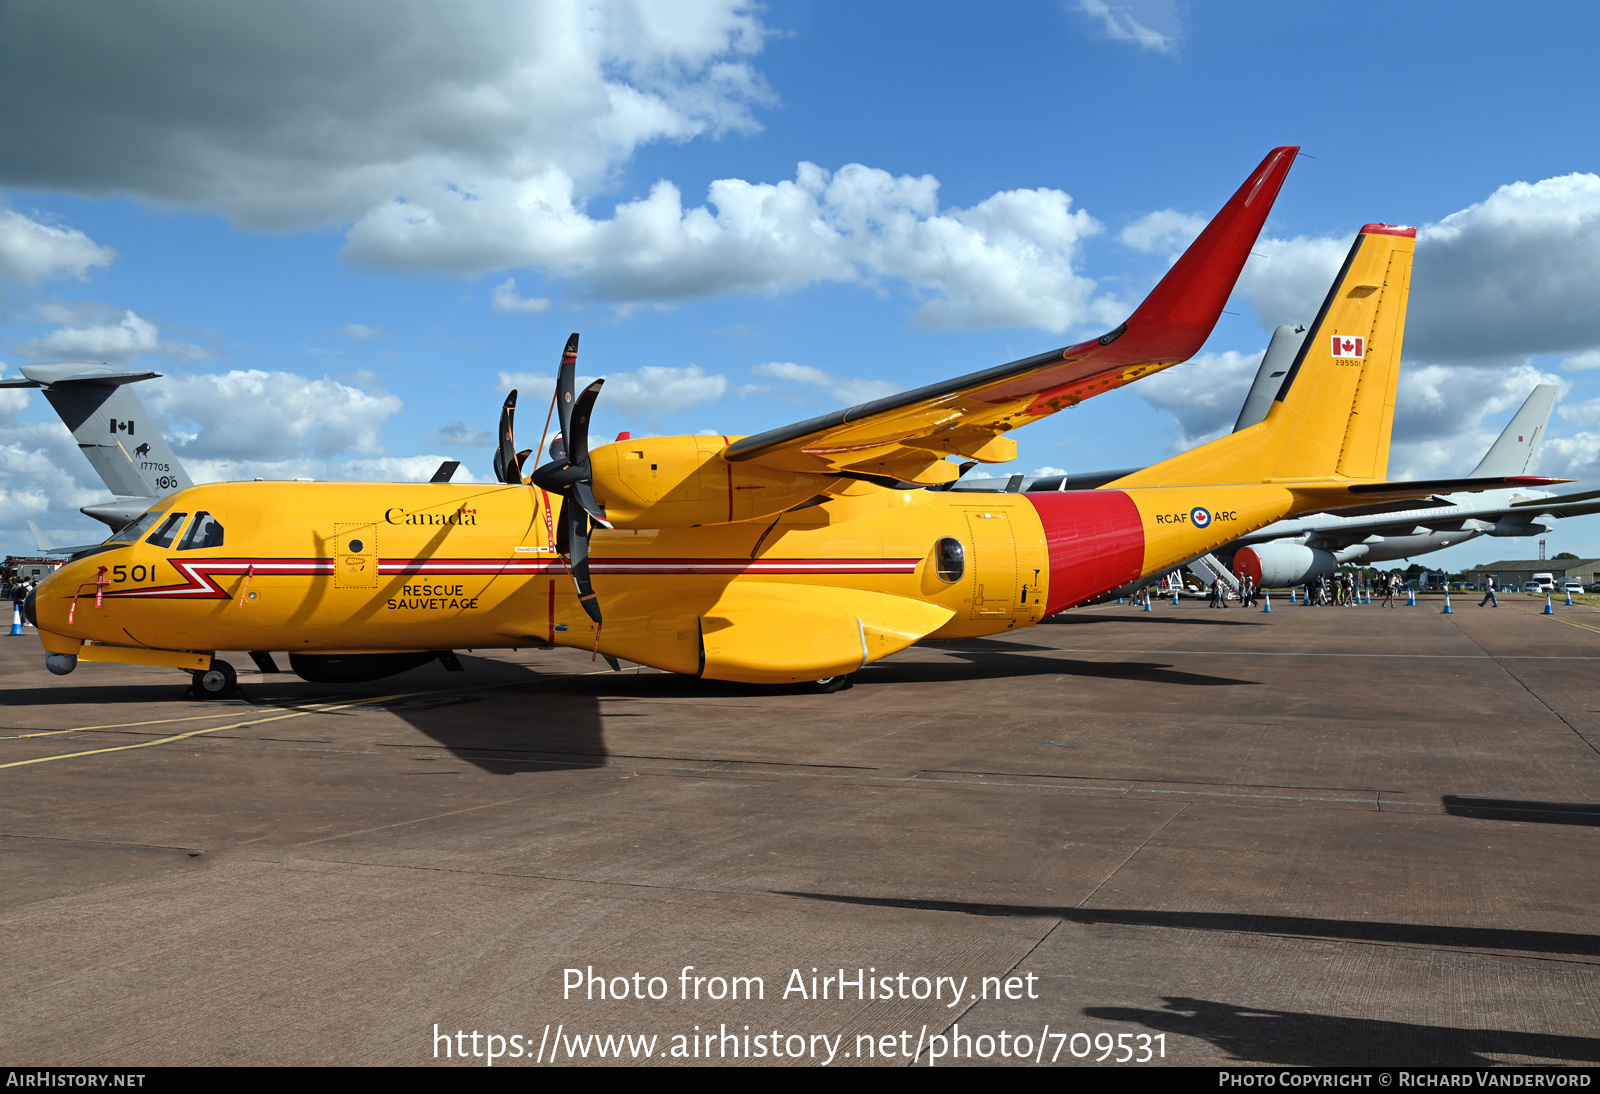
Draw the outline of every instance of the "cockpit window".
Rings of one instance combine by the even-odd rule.
[[[208,512],[202,511],[197,513],[178,547],[179,551],[219,547],[223,545],[224,539],[223,527]]]
[[[184,521],[188,514],[181,512],[175,512],[170,514],[146,540],[148,544],[165,549],[171,547],[173,542],[182,528]]]
[[[161,512],[153,511],[144,513],[134,521],[104,541],[105,545],[118,544],[130,544],[142,537],[161,516]]]

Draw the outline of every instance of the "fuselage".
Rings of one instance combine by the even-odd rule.
[[[992,634],[1025,625],[1268,524],[1288,512],[1290,492],[1271,486],[1158,488],[975,496],[854,483],[837,496],[768,521],[594,533],[589,557],[605,623],[598,631],[579,605],[572,580],[554,548],[547,494],[527,486],[489,485],[254,482],[198,486],[171,496],[139,523],[137,533],[69,562],[39,588],[36,619],[52,650],[78,642],[172,650],[254,650],[335,653],[566,645],[584,648],[669,670],[728,679],[780,682],[854,668],[918,641]]]

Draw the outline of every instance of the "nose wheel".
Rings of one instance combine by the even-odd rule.
[[[228,662],[213,658],[209,669],[193,672],[192,696],[197,699],[225,699],[234,696],[238,689],[236,672]]]
[[[809,682],[801,686],[804,692],[816,694],[829,694],[838,692],[846,687],[849,679],[848,675],[839,675]]]

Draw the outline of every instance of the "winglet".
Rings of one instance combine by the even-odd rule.
[[[1135,353],[1143,360],[1183,361],[1197,353],[1215,326],[1298,152],[1298,146],[1284,146],[1273,149],[1196,239],[1123,326],[1117,357]]]

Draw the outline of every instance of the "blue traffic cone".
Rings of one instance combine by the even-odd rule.
[[[1416,606],[1416,594],[1414,589],[1408,589],[1407,591],[1408,595],[1407,606]]]
[[[1147,612],[1152,612],[1153,610],[1150,593],[1148,589],[1146,589],[1143,601],[1143,610]]]
[[[1442,610],[1442,614],[1453,614],[1453,613],[1450,601],[1449,590],[1446,588],[1444,606]]]
[[[14,602],[14,610],[13,619],[10,632],[10,636],[23,636],[24,633],[22,623],[21,605]]]
[[[1118,606],[1124,604],[1124,598],[1119,597],[1117,601]]]
[[[1565,590],[1565,606],[1574,606],[1572,598],[1570,585]]]
[[[1270,590],[1263,590],[1264,605],[1263,612],[1270,613],[1272,610],[1270,600]]]
[[[1552,615],[1554,614],[1551,594],[1547,590],[1546,606],[1541,614]]]
[[[1178,607],[1180,603],[1179,596],[1179,585],[1173,585],[1173,596],[1172,601],[1174,608]]]
[[[1294,586],[1290,586],[1290,600],[1291,604],[1297,603],[1296,592]]]

